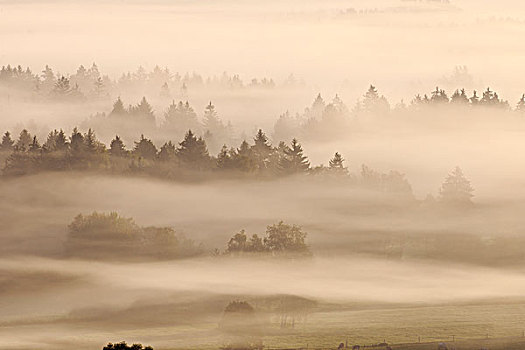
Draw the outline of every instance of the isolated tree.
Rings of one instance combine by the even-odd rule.
[[[133,154],[140,158],[146,159],[149,160],[154,160],[157,154],[157,149],[151,140],[144,137],[144,135],[141,135],[139,142],[135,142],[135,146],[133,150]]]
[[[459,167],[456,167],[446,178],[440,189],[440,198],[443,202],[447,203],[458,204],[472,204],[471,199],[473,196],[473,192],[474,190],[469,181],[464,175],[462,171]]]
[[[307,172],[310,166],[307,156],[303,155],[303,150],[301,146],[298,141],[294,138],[291,143],[290,147],[283,152],[285,152],[285,156],[282,160],[281,166],[283,171],[290,174],[302,173]]]
[[[2,137],[2,140],[0,144],[0,151],[9,152],[11,152],[14,148],[14,140],[12,140],[11,135],[9,131],[6,131]]]
[[[123,142],[120,137],[117,134],[114,139],[111,142],[109,151],[110,155],[115,156],[122,157],[126,155],[128,153]]]
[[[336,152],[334,155],[334,157],[329,160],[329,170],[333,173],[339,175],[346,175],[348,174],[348,170],[344,166],[344,159],[340,153]]]

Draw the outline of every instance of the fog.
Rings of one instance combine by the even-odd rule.
[[[522,347],[525,316],[525,198],[524,159],[520,156],[525,132],[524,46],[518,44],[525,31],[525,4],[517,1],[429,0],[141,1],[0,1],[0,349],[101,349],[110,342],[140,343],[158,349],[212,349],[237,350],[332,349],[375,344],[373,349],[437,348],[439,341],[463,349]]]

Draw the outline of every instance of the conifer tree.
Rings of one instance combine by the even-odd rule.
[[[127,112],[121,99],[120,96],[119,96],[115,102],[114,102],[112,111],[110,112],[110,116],[122,116],[126,114]]]
[[[126,155],[128,153],[123,142],[120,137],[117,134],[114,139],[111,141],[110,145],[109,154],[113,156],[122,157]]]
[[[474,189],[472,187],[469,180],[465,177],[462,171],[459,167],[456,167],[446,178],[440,189],[440,197],[443,202],[457,204],[470,204]]]
[[[190,167],[196,169],[201,169],[205,168],[209,166],[210,157],[205,142],[201,137],[197,138],[190,129],[186,134],[184,140],[180,142],[177,151],[177,157],[184,163]]]
[[[161,161],[166,162],[174,160],[176,157],[176,148],[174,144],[170,141],[169,141],[165,143],[164,144],[161,148],[158,155],[158,159]]]
[[[291,143],[291,146],[285,151],[286,155],[282,163],[282,170],[286,173],[292,174],[299,173],[303,173],[309,170],[310,164],[307,157],[303,155],[303,150],[301,146],[298,141],[294,138]]]
[[[329,168],[332,173],[339,175],[344,175],[348,174],[348,170],[344,166],[344,159],[340,153],[336,152],[333,158],[329,160]]]
[[[133,150],[133,154],[138,157],[141,158],[149,160],[154,160],[157,155],[157,149],[150,139],[145,138],[144,135],[141,135],[139,142],[135,142],[135,146]]]
[[[10,152],[13,150],[14,146],[14,140],[12,140],[11,135],[9,131],[6,131],[2,137],[2,140],[0,144],[0,151],[9,152]]]
[[[31,145],[32,141],[32,137],[29,132],[25,129],[23,129],[20,134],[18,139],[15,145],[15,149],[20,152],[25,152],[29,150],[29,146]]]
[[[28,148],[29,152],[34,153],[38,153],[41,151],[41,147],[39,142],[38,141],[36,136],[33,136],[32,142],[31,143]]]

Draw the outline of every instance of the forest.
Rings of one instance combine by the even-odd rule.
[[[524,348],[525,300],[525,181],[524,174],[525,94],[522,38],[525,33],[525,3],[514,0],[487,1],[463,0],[229,0],[198,1],[176,0],[38,0],[0,0],[0,350],[305,350],[431,350],[507,350]]]

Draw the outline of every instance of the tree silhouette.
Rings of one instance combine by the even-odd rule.
[[[469,181],[464,175],[462,171],[459,167],[456,167],[446,178],[440,189],[440,197],[443,202],[455,204],[470,204],[473,196],[473,192],[474,190]]]
[[[157,149],[150,139],[145,138],[144,135],[141,135],[139,142],[135,142],[135,146],[133,150],[133,154],[140,158],[146,159],[149,160],[154,160],[157,154]]]
[[[30,133],[25,129],[23,129],[20,134],[15,146],[16,151],[25,152],[29,150],[29,147],[32,142],[32,137]]]
[[[201,137],[197,138],[190,129],[186,134],[184,140],[180,142],[177,151],[177,157],[185,164],[189,167],[195,169],[203,169],[209,167],[210,157],[206,145],[205,141]]]
[[[310,164],[307,157],[303,155],[303,150],[301,146],[298,141],[294,138],[291,143],[291,147],[284,150],[286,156],[282,159],[281,164],[282,169],[285,173],[294,174],[299,173],[303,173],[309,170]]]
[[[334,157],[329,160],[329,168],[332,173],[339,175],[346,175],[348,174],[348,170],[344,166],[344,159],[340,153],[336,152],[334,155]]]
[[[6,131],[4,135],[2,136],[2,140],[0,144],[0,151],[9,152],[11,152],[14,148],[14,140],[12,140],[11,135],[9,131]]]
[[[126,155],[128,153],[123,142],[120,137],[117,134],[114,139],[111,141],[110,145],[109,154],[113,156],[122,157]]]

